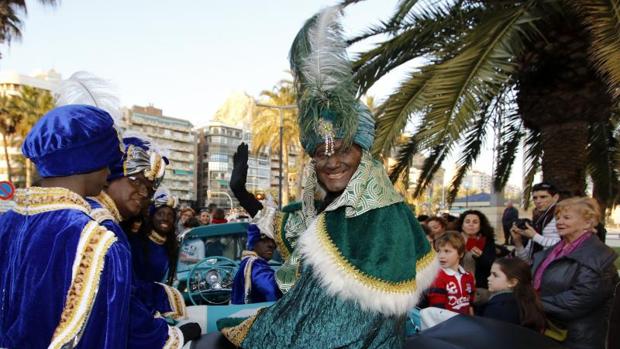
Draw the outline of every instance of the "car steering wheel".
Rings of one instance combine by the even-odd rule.
[[[205,258],[195,265],[191,270],[186,281],[188,295],[193,305],[199,305],[199,303],[216,304],[226,304],[229,302],[232,290],[232,286],[236,272],[238,268],[238,263],[228,258],[220,256],[214,256]]]

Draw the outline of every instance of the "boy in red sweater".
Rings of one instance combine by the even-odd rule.
[[[474,301],[475,289],[475,284],[474,277],[460,266],[460,261],[463,257],[465,252],[465,242],[461,234],[454,232],[447,232],[436,239],[435,244],[441,268],[435,280],[428,291],[427,299],[430,306],[442,308],[463,314],[473,315],[473,309],[471,305]]]

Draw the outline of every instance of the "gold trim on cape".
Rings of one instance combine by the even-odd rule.
[[[259,309],[255,315],[251,316],[236,326],[222,329],[221,332],[231,343],[237,347],[241,347],[242,342],[244,341],[252,326],[256,318],[260,313],[263,308]]]
[[[162,314],[162,316],[167,317],[171,317],[176,320],[182,319],[187,317],[186,306],[182,294],[175,288],[162,283],[156,282],[156,284],[162,286],[167,296],[171,311],[166,313]]]
[[[283,212],[277,212],[275,221],[276,223],[274,234],[274,241],[277,247],[278,248],[283,259],[286,260],[290,257],[291,254],[284,241],[282,235],[283,231],[282,227],[283,219]]]
[[[115,203],[111,197],[106,193],[103,190],[99,195],[94,198],[94,200],[100,203],[103,208],[107,209],[115,221],[115,223],[120,223],[123,219]]]
[[[65,304],[61,314],[60,321],[54,332],[51,343],[47,349],[66,348],[72,348],[78,345],[89,317],[98,291],[101,273],[104,267],[105,257],[110,247],[117,239],[113,233],[100,226],[92,220],[85,227],[81,233],[73,265],[72,276],[72,281],[67,293]]]
[[[349,275],[367,287],[373,289],[388,293],[410,293],[417,288],[415,275],[412,279],[398,282],[386,281],[373,276],[368,275],[351,264],[342,254],[338,248],[333,242],[327,232],[325,217],[325,213],[321,213],[317,218],[316,235],[320,244],[330,257],[337,267],[344,271]],[[435,256],[435,252],[432,248],[431,251],[421,258],[416,260],[416,274],[427,267],[433,260]]]
[[[39,187],[31,187],[26,189],[17,189],[15,197],[16,206],[12,210],[20,214],[26,215],[30,215],[59,210],[68,209],[73,209],[81,211],[89,215],[91,211],[90,206],[86,200],[78,194],[66,188],[53,187],[49,188]]]

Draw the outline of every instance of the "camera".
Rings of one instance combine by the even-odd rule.
[[[526,222],[529,226],[533,226],[533,222],[529,219],[525,218],[520,218],[515,221],[515,226],[520,229],[523,230],[527,229]]]

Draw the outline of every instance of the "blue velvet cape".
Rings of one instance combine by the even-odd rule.
[[[17,194],[17,206],[0,217],[0,339],[0,347],[25,349],[30,348],[48,348],[52,339],[67,338],[56,347],[79,338],[76,348],[125,348],[127,343],[130,291],[130,251],[109,232],[99,226],[90,218],[88,205],[80,196],[65,189],[57,188],[32,188]],[[69,298],[74,310],[80,308],[90,309],[83,317],[77,314],[76,318],[84,318],[83,324],[75,326],[67,321],[74,314],[66,304]],[[77,290],[78,298],[68,297],[68,289],[77,283],[83,287]],[[89,255],[95,258],[87,259],[79,268],[73,264]],[[72,275],[75,268],[79,277],[72,284]],[[91,274],[81,274],[82,270],[95,271]],[[81,338],[74,336],[82,329]],[[79,245],[81,236],[84,244]],[[98,249],[103,252],[92,254]],[[62,332],[70,334],[62,337]],[[91,282],[92,288],[86,287]],[[92,249],[84,249],[85,245]]]
[[[155,312],[165,314],[173,312],[173,308],[163,285],[156,284],[152,282],[146,282],[136,279],[134,270],[132,271],[131,284],[130,317],[128,343],[128,348],[146,349],[170,347],[175,348],[171,343],[178,342],[181,346],[184,342],[178,336],[178,330],[171,333],[166,320],[162,318],[155,318]],[[119,217],[114,217],[111,211],[116,211],[116,207],[107,207],[100,200],[114,206],[111,198],[104,193],[98,198],[86,198],[92,209],[93,216],[98,222],[116,235],[126,249],[131,250],[127,235],[116,221]]]
[[[275,280],[275,272],[269,265],[267,261],[262,258],[254,254],[246,256],[242,259],[234,279],[231,300],[231,304],[246,304],[245,293],[245,270],[247,265],[251,262],[251,286],[248,298],[247,303],[256,303],[270,301],[275,301],[283,296]]]

